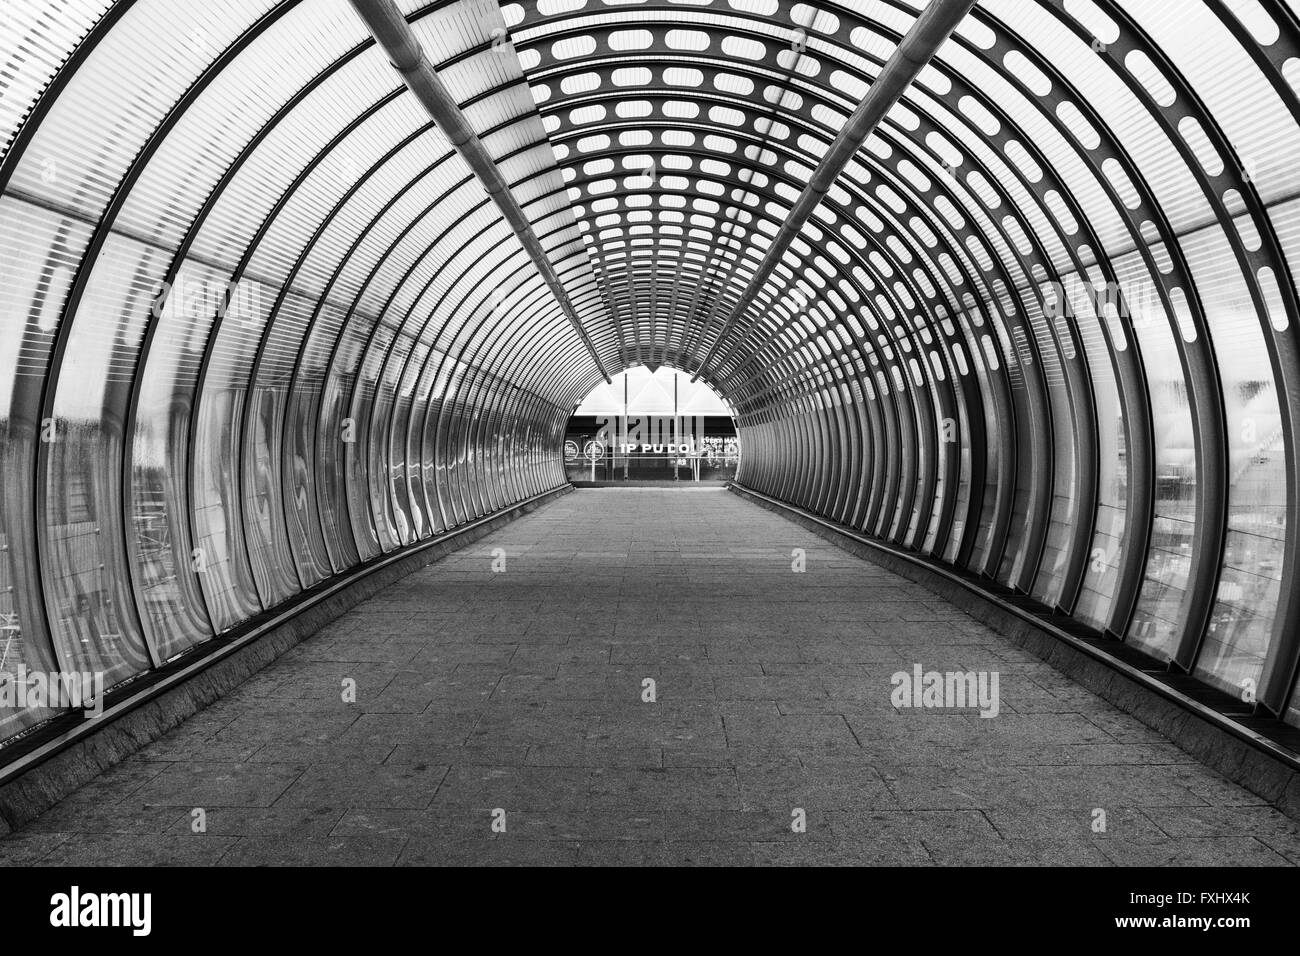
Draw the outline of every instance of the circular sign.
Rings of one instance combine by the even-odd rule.
[[[566,440],[564,443],[564,449],[563,453],[566,461],[571,461],[579,457],[580,452],[578,444],[572,440]]]
[[[594,440],[589,440],[584,447],[584,454],[590,461],[595,461],[603,458],[605,454],[605,449],[601,442]]]

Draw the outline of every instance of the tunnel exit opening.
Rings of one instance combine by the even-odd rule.
[[[663,483],[665,487],[715,485],[735,479],[741,452],[731,407],[704,381],[692,382],[690,374],[667,366],[650,367],[634,366],[614,376],[611,384],[601,383],[577,406],[567,425],[564,448],[565,468],[569,480],[581,484],[615,485],[646,482]]]

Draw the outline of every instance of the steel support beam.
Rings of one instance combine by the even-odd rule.
[[[392,0],[349,0],[408,87],[425,108],[451,144],[467,163],[496,204],[560,305],[564,314],[587,349],[605,381],[612,384],[610,376],[584,327],[578,318],[570,300],[532,226],[490,155],[430,63],[407,21]]]
[[[714,353],[732,327],[768,281],[786,251],[837,179],[887,113],[892,108],[978,0],[931,0],[886,62],[865,96],[838,134],[778,232],[758,268],[702,359],[691,380],[696,381],[705,372]],[[705,328],[699,337],[703,343]]]

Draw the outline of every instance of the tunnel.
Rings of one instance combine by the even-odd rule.
[[[7,0],[0,16],[0,816],[0,861],[248,863],[278,845],[286,862],[349,860],[349,842],[386,812],[399,840],[369,862],[859,863],[1300,864],[1300,543],[1300,299],[1300,6],[1279,0]],[[681,801],[686,835],[627,836],[631,822]],[[681,403],[636,414],[627,382],[673,382]],[[572,800],[603,815],[508,841]],[[201,769],[220,764],[256,791],[242,811]],[[226,823],[198,850],[173,835],[198,811]],[[336,806],[331,828],[299,834],[285,809]],[[430,837],[408,815],[433,808],[474,823]],[[152,808],[141,830],[108,826],[98,792],[114,807]],[[742,815],[706,829],[701,813]]]

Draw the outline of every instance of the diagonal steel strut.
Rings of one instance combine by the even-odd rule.
[[[349,0],[408,87],[481,182],[518,238],[561,307],[564,314],[590,353],[606,383],[612,384],[611,378],[575,310],[533,228],[488,152],[426,57],[418,40],[393,0]]]
[[[788,248],[836,180],[866,140],[978,0],[930,0],[881,70],[858,106],[833,141],[811,179],[779,229],[760,264],[690,379],[695,382],[705,372],[714,353],[744,311],[747,303],[752,302],[769,279]],[[707,326],[700,334],[701,343],[708,330]]]

